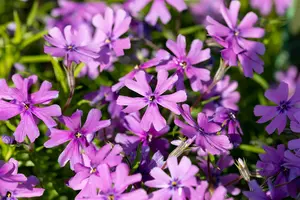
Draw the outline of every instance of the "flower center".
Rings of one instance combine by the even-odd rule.
[[[27,110],[30,108],[30,105],[25,103],[23,103],[23,105],[26,111]]]
[[[111,40],[107,38],[105,41],[105,43],[108,43],[106,44],[111,43]]]
[[[74,45],[67,45],[66,49],[69,51],[74,51],[76,49]]]
[[[6,197],[11,197],[12,196],[11,192],[8,191],[6,194]]]
[[[137,65],[133,68],[137,70],[139,69],[139,65]]]
[[[180,184],[179,180],[177,178],[173,180],[169,183],[171,189],[178,189]]]
[[[155,97],[156,96],[152,95],[148,97],[149,101],[151,101],[151,102],[155,100]]]
[[[172,181],[172,183],[171,183],[173,187],[176,187],[177,186],[177,182],[176,181]]]
[[[108,196],[108,199],[110,200],[114,200],[115,198],[113,194],[112,194]]]
[[[276,108],[278,109],[280,113],[284,113],[290,109],[291,108],[290,103],[289,101],[281,101],[278,107]]]
[[[178,64],[184,69],[187,67],[187,62],[185,61],[183,61]]]
[[[95,168],[91,168],[90,172],[91,174],[96,172],[98,170]]]
[[[236,120],[236,117],[234,113],[232,111],[231,113],[230,111],[229,116],[231,120]]]
[[[76,139],[77,138],[81,138],[82,136],[82,134],[78,132],[75,134]]]

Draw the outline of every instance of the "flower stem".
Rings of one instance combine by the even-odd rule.
[[[63,113],[65,112],[70,105],[71,102],[74,94],[75,88],[75,79],[74,72],[75,66],[71,64],[70,65],[65,67],[65,68],[67,75],[67,79],[70,92],[67,100],[65,104],[63,109]]]

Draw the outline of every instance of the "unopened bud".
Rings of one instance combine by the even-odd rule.
[[[243,160],[240,158],[239,157],[235,164],[238,169],[240,173],[244,180],[245,179],[248,183],[250,180],[251,174],[244,159]]]

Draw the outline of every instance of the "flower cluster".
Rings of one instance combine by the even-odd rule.
[[[112,5],[110,1],[100,2],[79,3],[68,0],[58,0],[59,8],[52,9],[50,18],[46,19],[48,32],[45,36],[44,52],[51,61],[55,71],[53,75],[62,87],[56,86],[62,91],[52,90],[52,83],[45,80],[40,84],[36,75],[23,76],[14,73],[11,78],[12,82],[0,78],[0,125],[5,124],[14,134],[1,135],[0,144],[6,162],[0,160],[0,199],[10,200],[43,196],[44,189],[36,187],[40,183],[35,176],[28,177],[18,173],[18,162],[10,156],[16,157],[22,165],[38,167],[38,158],[31,159],[37,162],[26,162],[23,152],[52,154],[54,163],[47,157],[43,161],[57,169],[66,170],[69,177],[61,177],[66,181],[58,186],[51,184],[41,184],[45,189],[54,190],[54,196],[65,189],[72,192],[76,200],[130,200],[209,200],[242,199],[242,195],[252,200],[297,198],[300,191],[300,147],[299,143],[300,123],[300,78],[296,67],[290,67],[287,72],[277,72],[275,78],[279,83],[278,87],[273,85],[268,89],[268,83],[259,75],[265,71],[263,57],[268,47],[268,39],[264,40],[269,30],[254,12],[240,12],[242,1],[234,0],[228,1],[216,0],[202,0],[191,3],[183,0],[132,0]],[[284,138],[265,140],[268,145],[263,145],[254,133],[242,128],[248,122],[260,128],[251,117],[253,109],[259,124],[271,121],[265,130],[269,135],[277,131]],[[245,100],[247,86],[239,83],[246,77],[250,77],[249,86],[257,83],[266,89],[265,96],[270,102],[264,99],[262,91],[249,91],[258,94],[260,106],[255,99]],[[247,164],[236,154],[245,149],[260,154],[256,166]],[[268,15],[272,8],[272,0],[257,1],[251,0],[251,6],[260,10],[263,15]],[[291,0],[275,0],[276,13],[283,16],[291,4]],[[198,25],[191,27],[180,27],[184,16],[196,16]],[[45,72],[38,78],[47,80],[51,73]],[[241,74],[238,70],[228,72],[233,66],[240,67]],[[19,71],[24,75],[31,71],[25,68]],[[234,159],[238,160],[236,165],[238,169],[234,168]],[[272,142],[279,145],[275,148],[271,146]],[[261,187],[259,181],[258,177],[263,179]],[[64,75],[60,64],[66,70]],[[40,176],[42,182],[48,180]],[[249,141],[250,145],[242,144]],[[238,74],[238,78],[231,74]]]

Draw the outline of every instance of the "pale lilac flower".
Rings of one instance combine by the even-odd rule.
[[[185,91],[178,91],[174,93],[166,95],[161,95],[171,88],[178,79],[178,75],[174,75],[168,78],[168,72],[164,70],[159,70],[157,76],[157,84],[154,93],[149,85],[147,77],[145,71],[139,71],[135,76],[136,81],[132,80],[125,80],[125,86],[139,94],[144,97],[135,97],[119,96],[117,100],[117,104],[127,106],[123,111],[127,113],[135,112],[147,106],[147,109],[141,121],[142,128],[147,131],[151,128],[151,124],[154,126],[155,130],[159,131],[166,126],[166,121],[161,114],[159,110],[158,105],[160,105],[170,110],[175,114],[180,114],[179,108],[177,104],[178,103],[186,101],[187,97]]]
[[[233,199],[226,198],[227,193],[226,188],[222,186],[218,186],[213,192],[209,191],[209,185],[207,181],[201,181],[199,185],[197,186],[195,190],[192,190],[192,196],[191,200],[228,200]]]
[[[106,164],[110,167],[114,167],[121,163],[123,157],[119,154],[122,152],[122,148],[118,145],[112,146],[110,143],[97,150],[95,146],[92,144],[85,149],[84,154],[84,162],[75,164],[74,169],[76,173],[74,177],[70,179],[69,184],[70,187],[75,190],[81,190],[77,197],[84,195],[87,190],[96,192],[97,186],[101,180],[102,171],[101,170],[101,164]]]
[[[42,188],[35,188],[35,186],[39,184],[39,180],[34,176],[29,176],[26,182],[23,182],[19,183],[17,187],[11,190],[7,189],[6,194],[2,196],[1,194],[0,193],[1,200],[16,200],[19,198],[26,198],[39,197],[43,195],[44,191],[44,189]],[[2,184],[1,186],[3,186]]]
[[[251,0],[250,3],[252,7],[258,9],[262,15],[269,15],[272,10],[273,4],[274,4],[276,9],[276,13],[279,15],[284,15],[289,7],[292,5],[292,0],[266,0],[262,1],[258,0]]]
[[[60,155],[58,159],[60,166],[65,166],[68,161],[70,162],[71,169],[74,169],[74,165],[77,163],[83,163],[82,151],[86,149],[93,139],[97,131],[110,125],[110,120],[104,120],[100,121],[102,115],[100,110],[96,109],[92,109],[88,114],[85,124],[82,127],[81,123],[82,111],[78,110],[74,113],[73,113],[71,117],[63,116],[62,119],[63,122],[69,130],[61,130],[54,128],[50,128],[50,139],[43,145],[47,148],[51,148],[62,144],[66,142],[70,141],[66,148]]]
[[[104,2],[83,2],[85,3],[76,2],[68,0],[59,0],[58,2],[59,8],[54,8],[51,12],[51,16],[54,18],[48,18],[46,22],[47,22],[47,27],[50,28],[57,27],[61,30],[62,30],[66,27],[64,26],[70,25],[75,28],[78,28],[81,24],[91,25],[92,17],[97,14],[100,13],[104,13],[106,6]]]
[[[69,25],[64,28],[63,34],[60,29],[56,27],[49,29],[48,35],[44,36],[45,39],[51,46],[44,45],[44,52],[54,57],[64,57],[66,62],[68,66],[72,61],[78,64],[81,62],[88,63],[94,59],[99,57],[100,46],[95,43],[92,43],[92,40],[90,32],[85,26],[80,26],[76,30]]]
[[[263,55],[265,51],[265,47],[262,43],[251,40],[245,38],[259,38],[263,37],[264,33],[264,29],[258,27],[254,27],[254,25],[258,19],[257,15],[252,12],[247,13],[241,22],[237,25],[238,19],[238,15],[240,7],[240,2],[235,0],[231,2],[229,9],[227,9],[222,3],[220,9],[227,26],[221,24],[208,16],[207,20],[209,24],[206,28],[210,36],[216,39],[218,43],[219,43],[227,49],[222,50],[222,56],[225,60],[230,66],[238,66],[237,60],[239,60],[243,68],[246,77],[253,77],[253,70],[259,74],[263,72],[263,65],[261,60],[258,55]]]
[[[215,187],[222,186],[226,188],[227,192],[235,196],[239,194],[241,190],[233,185],[239,182],[238,181],[234,182],[234,180],[238,180],[239,176],[239,175],[235,173],[231,173],[223,174],[222,173],[225,169],[233,165],[234,163],[233,157],[227,154],[224,154],[220,156],[215,165],[211,164],[208,166],[207,161],[201,157],[199,157],[200,162],[198,163],[200,167],[205,174],[207,178],[209,177],[213,177],[213,178],[212,182]]]
[[[289,88],[289,97],[291,97],[294,93],[296,89],[296,86],[299,82],[300,84],[300,76],[298,72],[297,67],[293,66],[290,66],[286,72],[281,71],[277,72],[275,77],[278,82],[284,82],[288,84]]]
[[[14,144],[15,142],[14,136],[4,135],[3,136],[2,134],[1,139],[5,144]]]
[[[221,124],[222,127],[224,131],[226,131],[227,134],[231,142],[235,147],[239,145],[242,141],[241,135],[242,137],[243,133],[243,132],[240,126],[240,124],[236,116],[236,111],[230,110],[232,109],[227,109],[223,107],[218,107],[216,110],[215,114],[213,116],[213,121],[217,123]]]
[[[264,123],[272,119],[272,122],[266,127],[266,131],[271,134],[277,129],[279,135],[283,131],[286,126],[287,117],[291,120],[295,120],[294,113],[300,110],[296,105],[300,100],[300,88],[298,84],[294,95],[290,98],[288,98],[288,84],[284,82],[281,82],[277,89],[270,89],[265,92],[265,97],[266,97],[277,105],[275,106],[269,106],[259,105],[255,106],[254,111],[255,116],[261,116],[261,118],[256,122],[260,123]]]
[[[61,116],[61,108],[57,105],[53,105],[45,107],[42,105],[47,105],[54,99],[58,97],[58,91],[51,90],[52,85],[50,82],[46,81],[43,82],[39,90],[29,95],[29,90],[31,86],[37,82],[37,76],[34,75],[23,79],[19,74],[15,74],[12,78],[15,86],[14,88],[8,88],[6,81],[2,79],[0,81],[0,120],[7,120],[15,116],[20,114],[21,120],[15,131],[14,135],[16,142],[24,142],[26,135],[28,136],[30,141],[33,143],[40,133],[37,125],[36,118],[42,120],[47,126],[49,128],[56,126],[56,122],[52,117]]]
[[[213,89],[209,92],[207,96],[204,97],[205,101],[213,97],[219,97],[219,98],[209,103],[204,106],[203,110],[207,115],[211,116],[215,111],[218,107],[222,106],[222,107],[236,111],[239,109],[237,104],[239,103],[240,98],[240,94],[237,90],[238,86],[238,82],[236,81],[231,81],[229,75],[226,75],[223,79],[219,81]],[[205,87],[204,91],[208,90]]]
[[[13,191],[16,187],[17,189],[18,184],[27,181],[27,179],[23,174],[19,174],[18,171],[18,161],[14,160],[16,159],[11,158],[6,164],[4,161],[0,160],[0,196],[4,196],[6,195],[8,191]]]
[[[207,25],[206,17],[209,15],[210,16],[216,19],[221,19],[220,8],[220,6],[223,2],[223,0],[213,0],[215,1],[207,0],[197,0],[196,3],[192,3],[190,6],[191,13],[194,15],[194,19],[199,23],[206,25]]]
[[[132,8],[135,12],[139,12],[140,11],[148,4],[152,1],[153,1],[151,8],[149,12],[145,18],[145,21],[149,23],[154,26],[157,22],[159,18],[161,20],[163,24],[167,24],[171,19],[171,15],[167,8],[166,3],[166,2],[180,12],[181,12],[186,9],[187,9],[187,5],[185,4],[184,0],[135,0],[133,4],[132,3]]]
[[[157,188],[160,190],[155,191],[150,195],[150,199],[157,200],[170,200],[168,199],[177,200],[181,199],[183,200],[190,197],[190,193],[191,189],[197,185],[197,181],[195,176],[198,171],[197,167],[191,163],[190,159],[184,156],[181,160],[179,165],[176,157],[172,157],[168,158],[167,163],[168,168],[170,172],[171,176],[167,175],[160,167],[156,167],[151,170],[150,175],[155,179],[145,182],[145,185],[151,188]]]
[[[221,131],[221,127],[217,124],[213,122],[208,121],[208,117],[203,113],[198,114],[197,122],[195,122],[191,115],[190,107],[186,104],[183,104],[181,114],[187,124],[177,119],[174,121],[176,125],[180,127],[183,134],[189,138],[195,138],[195,144],[199,147],[201,151],[215,155],[216,154],[220,154],[225,153],[233,147],[226,135],[218,135],[217,132]]]
[[[120,9],[115,12],[110,8],[106,8],[104,15],[98,14],[93,17],[93,24],[96,28],[96,30],[93,41],[103,46],[107,46],[113,53],[109,56],[116,56],[118,57],[124,55],[124,49],[130,49],[131,45],[129,37],[119,38],[128,31],[131,21],[131,17],[127,15],[127,14],[124,10]]]
[[[99,167],[99,171],[101,171],[100,179],[97,183],[98,190],[87,191],[86,193],[75,199],[86,199],[88,198],[98,200],[96,199],[103,200],[113,199],[120,200],[127,200],[131,199],[146,200],[148,199],[147,193],[143,189],[131,190],[125,194],[125,190],[130,187],[129,186],[133,184],[141,181],[141,175],[139,174],[129,175],[129,169],[127,165],[121,162],[116,168],[116,172],[111,172],[108,165],[102,163]]]
[[[192,42],[190,50],[188,54],[186,52],[186,38],[182,35],[178,35],[176,42],[172,40],[168,40],[166,44],[168,48],[175,56],[170,55],[167,51],[163,50],[159,50],[166,55],[169,55],[164,57],[169,57],[169,61],[165,64],[158,66],[157,69],[163,69],[170,70],[175,69],[178,76],[177,87],[179,89],[184,89],[184,73],[190,79],[190,83],[193,91],[198,91],[202,89],[202,82],[205,81],[205,82],[210,80],[210,71],[204,68],[195,67],[196,64],[200,63],[209,59],[210,57],[210,49],[202,49],[203,45],[203,42],[199,40],[195,40]]]

